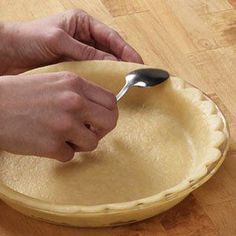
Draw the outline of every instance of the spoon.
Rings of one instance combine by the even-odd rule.
[[[135,70],[127,74],[125,77],[126,82],[124,86],[117,95],[116,98],[118,102],[122,96],[127,92],[129,88],[134,86],[137,87],[143,87],[143,88],[147,87],[151,87],[159,84],[163,82],[169,78],[169,73],[166,71],[158,69],[150,68],[144,68],[146,69],[141,69]]]

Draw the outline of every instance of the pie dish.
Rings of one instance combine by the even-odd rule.
[[[216,105],[198,89],[179,78],[172,76],[167,81],[158,86],[146,89],[140,88],[132,88],[119,102],[119,119],[116,129],[106,136],[100,143],[97,149],[90,153],[77,154],[73,160],[67,163],[60,163],[54,160],[29,156],[21,156],[1,151],[0,174],[0,197],[6,203],[24,214],[53,223],[75,226],[92,227],[121,225],[138,221],[158,214],[172,207],[182,200],[192,191],[208,180],[222,164],[228,149],[229,132],[225,118]],[[130,71],[148,66],[131,63],[106,61],[86,61],[84,62],[68,62],[40,68],[27,72],[27,74],[42,73],[60,71],[70,71],[91,80],[112,91],[116,94],[123,85],[125,76]]]

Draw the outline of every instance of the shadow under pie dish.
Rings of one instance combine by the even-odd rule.
[[[87,227],[112,226],[135,222],[158,214],[172,207],[185,198],[189,193],[209,179],[223,162],[228,148],[229,133],[227,124],[223,115],[216,105],[198,89],[179,78],[171,76],[169,80],[155,87],[145,89],[139,88],[133,88],[118,102],[119,112],[119,118],[116,129],[101,140],[97,149],[90,153],[77,153],[72,161],[65,163],[60,163],[55,160],[17,155],[1,151],[0,174],[0,197],[4,202],[26,215],[58,224]],[[133,70],[149,66],[130,63],[106,61],[86,61],[84,62],[68,62],[40,68],[27,72],[27,74],[43,73],[61,71],[71,71],[104,87],[117,94],[124,83],[125,75]]]

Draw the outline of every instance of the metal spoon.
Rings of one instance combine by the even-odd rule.
[[[154,86],[163,82],[169,78],[169,73],[166,71],[158,69],[150,68],[144,68],[146,69],[141,69],[135,70],[127,74],[125,78],[126,82],[124,86],[121,90],[117,95],[116,98],[118,102],[122,96],[127,92],[129,88],[133,86],[140,87],[149,87]]]

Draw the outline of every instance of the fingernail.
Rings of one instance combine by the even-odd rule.
[[[111,55],[108,55],[104,56],[103,60],[108,60],[115,61],[119,60],[117,58]]]

